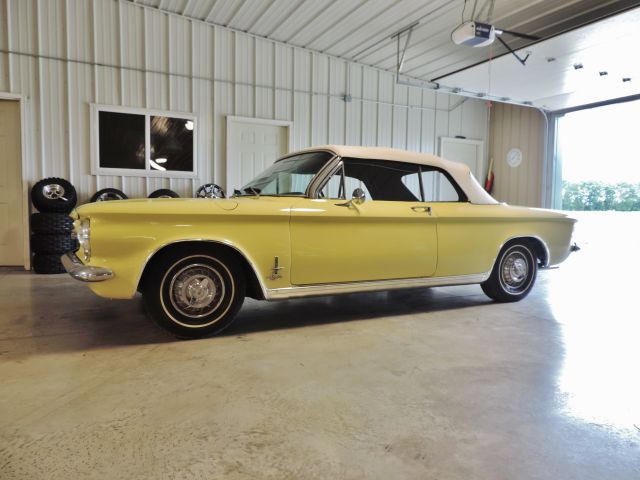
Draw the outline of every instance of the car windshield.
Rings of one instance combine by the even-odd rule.
[[[293,196],[304,195],[309,184],[317,173],[333,155],[328,152],[309,152],[285,158],[276,162],[254,179],[242,187],[241,191],[236,191],[235,195],[289,195]]]

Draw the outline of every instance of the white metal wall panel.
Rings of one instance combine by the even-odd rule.
[[[0,90],[23,95],[26,100],[28,133],[24,176],[32,183],[45,176],[65,176],[75,184],[83,201],[102,187],[122,188],[129,197],[144,197],[157,188],[172,188],[182,195],[191,195],[200,184],[213,181],[223,184],[226,177],[226,115],[234,115],[293,121],[292,142],[295,149],[326,142],[391,146],[435,153],[439,136],[461,135],[486,140],[486,107],[483,101],[470,99],[461,104],[459,97],[396,84],[393,74],[318,53],[259,38],[132,3],[113,0],[0,0],[0,48],[8,53],[0,53]],[[172,179],[91,175],[90,103],[193,112],[198,118],[197,153],[198,177],[194,179]],[[292,5],[286,25],[277,28],[285,37],[300,33],[304,25],[331,2],[319,1],[302,10]],[[277,0],[263,12],[255,15],[247,10],[230,12],[229,21],[245,24],[255,22],[254,28],[273,29],[277,4],[281,10],[286,3]],[[182,6],[203,18],[211,12],[194,1]],[[229,8],[239,3],[218,1],[210,6]],[[345,103],[345,93],[353,98]],[[340,6],[347,11],[354,7]]]
[[[542,206],[541,186],[544,157],[544,141],[545,121],[543,115],[534,108],[503,104],[497,104],[492,108],[489,158],[493,157],[495,177],[494,196],[498,199],[512,204],[538,207]],[[523,161],[521,165],[515,168],[510,168],[506,162],[506,154],[512,148],[520,148],[523,154]]]

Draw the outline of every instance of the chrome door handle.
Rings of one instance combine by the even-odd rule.
[[[428,214],[429,215],[431,215],[431,207],[429,206],[415,206],[411,207],[411,209],[416,212],[424,212]]]

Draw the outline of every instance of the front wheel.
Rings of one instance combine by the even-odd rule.
[[[225,328],[230,325],[244,301],[245,291],[245,281],[242,269],[233,257],[219,253],[174,251],[154,262],[142,288],[143,299],[146,309],[156,323],[177,336],[183,338],[198,338],[221,332]]]
[[[537,260],[531,248],[526,243],[512,243],[501,250],[488,280],[481,284],[481,288],[487,296],[499,302],[516,302],[527,296],[534,284],[537,273]]]

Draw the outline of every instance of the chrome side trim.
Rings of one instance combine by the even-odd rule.
[[[232,248],[246,260],[256,276],[257,279],[265,299],[268,291],[255,264],[247,254],[234,245],[223,241],[199,238],[191,238],[189,239],[183,239],[170,241],[161,245],[148,255],[143,264],[139,272],[137,280],[135,284],[137,289],[139,287],[143,272],[151,259],[162,249],[171,245],[179,243],[192,242],[204,242],[217,244]]]
[[[389,280],[342,283],[301,286],[272,289],[268,289],[265,298],[268,300],[273,300],[316,296],[388,290],[427,287],[460,285],[481,283],[487,280],[490,276],[490,272],[482,274],[477,274],[442,277],[431,277]]]
[[[113,272],[107,268],[84,265],[73,251],[69,251],[61,257],[61,261],[65,269],[70,275],[74,279],[84,282],[98,282],[108,280],[114,276]]]

